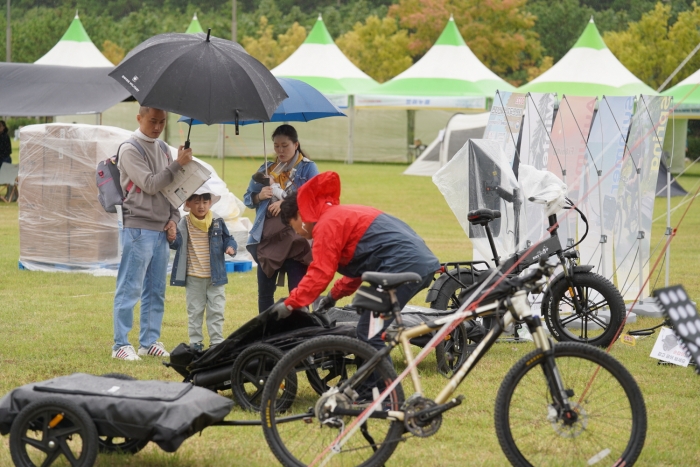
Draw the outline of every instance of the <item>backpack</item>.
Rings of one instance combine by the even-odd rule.
[[[130,138],[118,146],[117,154],[103,161],[99,162],[96,169],[96,182],[98,190],[98,200],[107,213],[117,213],[116,206],[121,205],[134,185],[132,181],[126,186],[126,193],[123,192],[120,182],[120,172],[118,167],[119,153],[121,146],[127,143],[133,145],[145,159],[145,151],[135,138]],[[157,141],[166,156],[171,153],[168,146],[164,141],[158,140]]]

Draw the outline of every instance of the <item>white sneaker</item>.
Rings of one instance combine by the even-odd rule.
[[[126,345],[112,351],[112,358],[113,358],[131,361],[140,360],[142,359],[137,355],[136,351],[132,345]]]
[[[171,355],[166,351],[162,342],[155,342],[148,348],[140,347],[138,351],[138,355],[144,356],[167,357]]]

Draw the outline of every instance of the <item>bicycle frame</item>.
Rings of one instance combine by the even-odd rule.
[[[506,307],[501,319],[496,319],[496,324],[487,334],[456,372],[434,400],[439,405],[447,404],[450,398],[457,388],[509,325],[517,321],[525,322],[532,335],[536,347],[542,350],[547,362],[544,367],[551,393],[565,409],[569,408],[568,399],[552,357],[552,344],[545,331],[539,316],[533,314],[527,300],[527,292],[521,290],[504,300],[498,300],[479,307],[472,311],[458,311],[452,315],[440,318],[428,324],[424,323],[407,329],[403,327],[400,313],[395,313],[399,329],[387,346],[362,365],[352,377],[339,385],[338,391],[344,394],[358,380],[364,379],[373,369],[376,363],[382,359],[387,358],[392,349],[400,345],[410,368],[410,373],[415,393],[420,396],[424,396],[420,379],[409,340],[449,326],[455,321],[470,320],[481,317],[494,315],[500,317],[499,309]],[[369,417],[393,418],[404,421],[404,411],[389,411],[387,412],[375,412]],[[348,414],[358,414],[362,411],[350,410],[342,410]],[[398,308],[394,292],[390,290],[395,308]]]

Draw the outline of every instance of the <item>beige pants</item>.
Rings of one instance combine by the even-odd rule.
[[[206,308],[206,323],[211,345],[217,345],[223,341],[223,330],[225,303],[225,285],[213,286],[210,278],[201,278],[186,276],[186,298],[188,317],[188,331],[190,344],[203,343],[204,338],[202,326]]]

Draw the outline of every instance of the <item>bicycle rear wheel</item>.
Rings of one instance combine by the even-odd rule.
[[[543,370],[545,359],[541,350],[533,351],[516,363],[506,376],[496,398],[495,423],[498,440],[508,460],[515,466],[561,466],[622,465],[631,466],[639,456],[645,441],[647,420],[644,401],[639,387],[624,366],[607,353],[589,345],[578,343],[559,343],[554,346],[555,363],[575,415],[567,420],[553,401]]]
[[[359,340],[341,336],[325,336],[313,339],[295,348],[283,357],[269,376],[262,397],[262,425],[266,441],[277,459],[285,466],[305,466],[327,455],[330,447],[347,427],[357,419],[357,415],[324,415],[322,411],[317,411],[329,393],[333,393],[340,382],[354,375],[359,367],[376,353],[375,349]],[[398,421],[371,417],[341,446],[325,466],[381,466],[388,459],[396,448],[403,432],[403,423]],[[352,387],[361,397],[355,401],[343,395],[337,394],[334,400],[340,408],[360,411],[370,402],[373,387],[381,392],[397,375],[387,358],[378,362],[370,376]],[[330,390],[320,398],[314,385],[314,378],[297,377],[296,400],[283,414],[274,413],[279,393],[276,389],[292,372],[325,375],[336,375],[335,379],[324,377],[323,384]],[[404,400],[402,385],[397,385],[378,409],[380,413],[387,410],[399,410]],[[299,419],[285,422],[284,418],[299,415]]]

